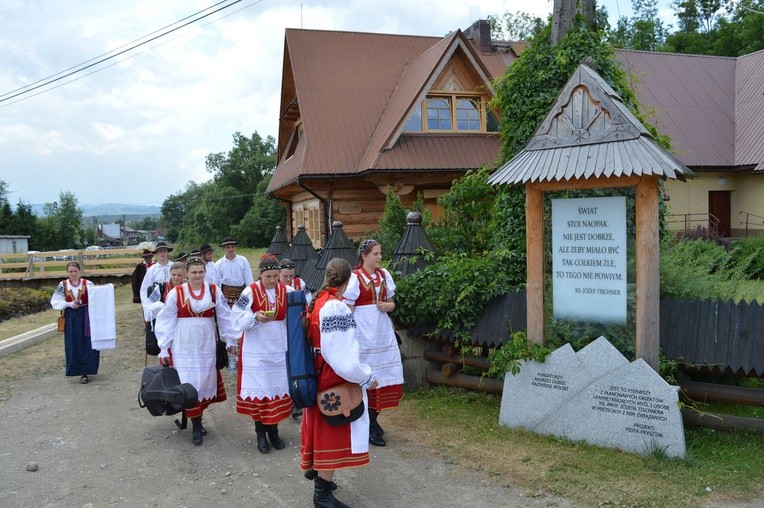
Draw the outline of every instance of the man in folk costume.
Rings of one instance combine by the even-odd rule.
[[[353,310],[356,323],[356,335],[360,348],[361,361],[370,365],[379,383],[376,389],[368,391],[370,424],[369,433],[369,442],[376,446],[385,446],[384,431],[376,420],[381,410],[397,407],[403,396],[403,366],[393,324],[388,314],[395,309],[394,297],[396,286],[389,272],[380,266],[382,258],[381,244],[372,239],[362,241],[359,247],[359,263],[350,278],[347,289],[344,294],[344,300]]]
[[[217,275],[215,263],[212,259],[214,251],[210,244],[204,243],[198,250],[199,256],[201,257],[205,265],[205,280],[209,283],[217,283]]]
[[[154,246],[146,242],[138,246],[139,248],[143,248],[142,261],[136,265],[131,277],[131,281],[133,293],[133,303],[141,303],[140,292],[140,288],[147,271],[150,266],[154,264],[153,260],[154,252],[153,253]]]
[[[219,245],[225,249],[225,255],[215,263],[217,282],[221,289],[225,298],[230,306],[234,305],[241,294],[245,287],[254,283],[254,279],[251,267],[247,259],[243,256],[236,254],[235,247],[237,244],[236,240],[231,237],[226,237]]]
[[[245,288],[232,310],[232,325],[235,330],[243,333],[238,353],[239,357],[237,380],[237,401],[236,412],[248,415],[256,422],[257,448],[260,453],[269,453],[271,444],[278,451],[286,446],[278,434],[278,423],[291,415],[292,403],[289,393],[286,365],[287,335],[286,319],[287,303],[287,292],[294,290],[279,282],[279,260],[268,254],[261,259],[259,266],[260,279]]]
[[[218,333],[229,347],[234,347],[237,335],[231,327],[230,309],[221,296],[216,286],[204,282],[204,265],[199,258],[187,262],[187,281],[168,292],[165,305],[157,317],[155,329],[158,342],[161,351],[159,355],[160,363],[166,366],[172,365],[178,372],[181,383],[190,383],[197,389],[199,404],[183,412],[190,418],[193,426],[192,443],[200,446],[207,432],[202,423],[203,412],[210,404],[227,400],[221,371],[216,368],[216,342]]]

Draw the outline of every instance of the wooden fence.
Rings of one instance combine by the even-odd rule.
[[[84,277],[100,275],[114,276],[131,275],[136,265],[142,261],[141,255],[142,251],[130,248],[124,249],[81,250],[38,252],[24,254],[0,254],[0,280],[34,280],[56,278],[60,279],[66,277],[66,264],[73,260],[79,262]]]
[[[660,345],[667,359],[698,367],[706,367],[723,373],[755,377],[764,377],[764,307],[757,303],[739,303],[704,300],[684,300],[665,298],[660,303]],[[489,305],[472,330],[473,344],[485,348],[499,347],[508,340],[510,333],[526,330],[526,292],[512,292],[495,298]],[[433,330],[432,326],[417,326],[409,327],[408,334],[412,336],[425,336]],[[450,341],[453,337],[446,333],[440,333],[437,340],[441,342]]]

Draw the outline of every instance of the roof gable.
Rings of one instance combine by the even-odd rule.
[[[576,70],[563,88],[549,112],[525,147],[519,154],[496,171],[487,181],[491,184],[539,182],[638,175],[651,175],[674,179],[695,176],[686,166],[655,142],[645,128],[622,103],[619,95],[592,69],[582,63]]]
[[[417,108],[431,90],[452,91],[473,91],[481,87],[492,91],[490,81],[491,77],[481,59],[465,38],[460,29],[433,46],[426,52],[405,68],[389,100],[361,161],[358,170],[363,171],[375,166],[383,151],[393,149],[413,108]],[[472,90],[462,87],[471,86]]]

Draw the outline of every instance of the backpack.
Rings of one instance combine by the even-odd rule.
[[[164,367],[160,365],[154,365],[144,368],[138,397],[139,407],[148,409],[151,416],[172,415],[193,407],[198,404],[198,392],[191,383],[181,383],[177,370],[172,367]]]
[[[316,400],[318,388],[318,378],[314,363],[313,348],[307,337],[302,321],[307,309],[306,297],[303,291],[296,290],[287,293],[287,310],[286,314],[287,330],[287,341],[286,362],[289,387],[289,394],[296,408],[303,408],[310,407],[316,404]]]

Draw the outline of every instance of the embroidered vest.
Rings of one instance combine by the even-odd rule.
[[[260,280],[250,285],[253,297],[253,301],[251,305],[251,310],[255,313],[259,310],[275,310],[274,320],[284,320],[286,316],[287,303],[286,300],[286,285],[280,282],[275,285],[275,304],[271,305],[265,289]]]
[[[355,306],[370,305],[374,305],[380,301],[386,301],[386,277],[384,271],[380,269],[376,270],[373,275],[369,275],[362,267],[353,271],[358,279],[360,293],[355,303]],[[376,287],[380,287],[379,295],[377,295]]]
[[[78,294],[78,298],[75,298],[73,291],[69,287],[68,279],[63,280],[64,291],[65,297],[66,302],[72,302],[79,301],[81,305],[85,305],[88,303],[87,284],[87,280],[81,277],[80,282],[80,289]]]
[[[191,303],[187,298],[183,289],[183,284],[182,284],[172,289],[178,293],[177,302],[178,313],[177,318],[203,317],[207,318],[215,316],[216,291],[217,289],[215,284],[209,284],[213,306],[212,308],[207,309],[200,313],[193,312],[191,308]]]

